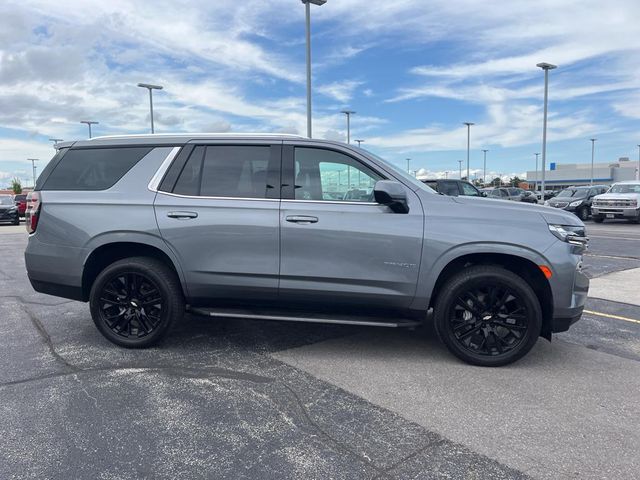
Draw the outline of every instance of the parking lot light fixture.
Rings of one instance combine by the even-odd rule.
[[[313,4],[319,6],[321,6],[325,4],[327,0],[301,0],[304,5],[305,3],[306,28],[306,75],[307,115],[307,137],[312,139],[312,105],[311,82],[311,32],[310,5]]]
[[[32,162],[33,183],[33,187],[35,190],[36,178],[36,168],[37,168],[35,164],[36,161],[39,161],[39,159],[35,158],[28,158],[27,160]]]
[[[590,140],[592,145],[591,160],[591,168],[590,185],[594,185],[594,166],[595,146],[596,138],[591,138]]]
[[[486,160],[487,152],[490,150],[486,149],[483,149],[482,151],[484,156],[483,163],[483,186],[486,185]]]
[[[459,178],[462,179],[462,162],[463,162],[462,160],[458,160],[459,164]]]
[[[344,110],[340,112],[346,115],[347,125],[347,144],[350,144],[350,116],[356,113],[355,111],[349,110]]]
[[[85,124],[88,126],[89,135],[89,139],[93,138],[92,137],[92,130],[91,125],[99,124],[100,123],[96,121],[92,121],[84,120],[79,122]]]
[[[54,149],[58,142],[64,141],[62,140],[64,139],[57,138],[49,138],[49,141],[55,142],[53,143]]]
[[[467,180],[469,179],[470,175],[470,127],[475,124],[472,122],[463,122],[465,123],[463,124],[467,126]]]
[[[357,140],[353,140],[358,143],[358,147],[361,148],[361,143],[362,143],[365,141],[361,139],[355,139]]]
[[[542,62],[537,64],[536,66],[544,70],[544,103],[543,126],[542,151],[542,163],[541,168],[542,172],[541,181],[541,189],[543,193],[541,199],[541,203],[544,203],[545,178],[546,164],[546,148],[547,126],[548,100],[548,80],[549,70],[557,68],[557,66],[549,63]]]
[[[150,111],[151,133],[154,134],[154,125],[153,104],[153,99],[152,90],[156,89],[158,90],[162,90],[164,86],[151,84],[142,83],[138,83],[137,86],[139,87],[148,89],[149,93]]]

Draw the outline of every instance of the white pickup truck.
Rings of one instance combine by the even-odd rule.
[[[598,195],[594,197],[591,210],[593,220],[598,223],[602,223],[606,219],[627,219],[634,223],[640,223],[640,181],[627,181],[615,183],[606,193]]]

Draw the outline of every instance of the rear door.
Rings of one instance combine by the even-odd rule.
[[[332,306],[338,304],[377,307],[408,307],[414,297],[421,257],[424,219],[422,206],[416,194],[406,187],[410,211],[407,215],[394,213],[388,208],[375,202],[372,190],[377,180],[390,178],[387,174],[343,151],[324,147],[313,147],[294,143],[283,148],[283,196],[281,212],[281,250],[280,295],[283,301],[301,306],[316,305]]]
[[[280,170],[282,145],[271,143],[225,144],[219,143],[185,146],[170,168],[160,186],[155,202],[156,217],[163,238],[178,258],[186,280],[190,302],[195,305],[209,305],[226,300],[236,303],[243,298],[273,300],[277,299],[279,260],[279,208]]]

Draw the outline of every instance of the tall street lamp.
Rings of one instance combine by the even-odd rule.
[[[347,123],[347,143],[350,144],[350,117],[351,115],[357,113],[354,111],[348,110],[344,110],[340,112],[346,115]]]
[[[361,148],[361,143],[362,143],[365,141],[361,139],[355,139],[357,140],[353,140],[358,143],[358,147]]]
[[[148,89],[149,94],[150,108],[151,133],[154,134],[154,122],[153,107],[153,103],[152,90],[156,89],[158,90],[162,90],[163,86],[151,84],[142,83],[138,83],[137,86],[139,87]]]
[[[410,158],[406,158],[407,166],[407,172],[410,173],[410,163],[411,159]]]
[[[594,181],[594,166],[595,146],[596,138],[591,138],[590,140],[592,144],[591,161],[591,174],[590,185],[593,185]]]
[[[448,179],[448,173],[450,172],[446,171],[445,172],[445,179]]]
[[[483,166],[483,186],[486,185],[486,155],[489,150],[487,149],[483,149],[482,151],[484,155]]]
[[[38,161],[39,161],[39,159],[33,158],[28,158],[27,160],[32,162],[33,181],[33,187],[35,190],[36,180],[36,167],[35,162]]]
[[[88,126],[89,135],[89,139],[93,138],[92,137],[92,130],[91,125],[99,124],[100,123],[96,121],[92,121],[85,120],[79,122],[85,124]]]
[[[465,123],[463,124],[467,126],[467,180],[469,180],[470,172],[469,170],[470,166],[470,127],[475,124],[471,122],[463,122]]]
[[[542,62],[537,64],[536,66],[544,70],[544,104],[543,127],[542,150],[542,163],[541,168],[542,172],[541,185],[541,189],[542,193],[541,198],[541,203],[544,203],[545,180],[546,166],[546,148],[547,126],[548,98],[548,79],[549,71],[558,67],[552,64]]]
[[[50,141],[54,142],[54,145],[53,143],[54,149],[58,142],[64,141],[62,140],[64,139],[56,138],[49,138],[49,142]]]
[[[462,179],[462,162],[463,162],[462,160],[458,160],[459,164],[459,178]]]
[[[306,21],[306,69],[307,83],[306,87],[307,91],[307,138],[312,138],[312,109],[311,86],[311,31],[310,8],[311,3],[320,7],[325,4],[327,0],[302,0],[302,3],[305,4]]]
[[[536,163],[535,172],[535,176],[534,191],[536,191],[537,193],[538,179],[538,158],[540,154],[541,153],[535,153]]]

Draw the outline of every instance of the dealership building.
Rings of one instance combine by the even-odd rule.
[[[591,182],[591,163],[571,164],[565,164],[549,163],[549,169],[545,174],[545,189],[555,190],[578,185],[589,185]],[[629,158],[621,157],[618,161],[610,163],[595,163],[593,170],[593,184],[610,184],[621,181],[630,180],[635,180],[638,169],[638,161],[629,161]],[[537,180],[538,189],[542,178],[541,171],[527,171],[526,176],[527,182],[533,187]]]

